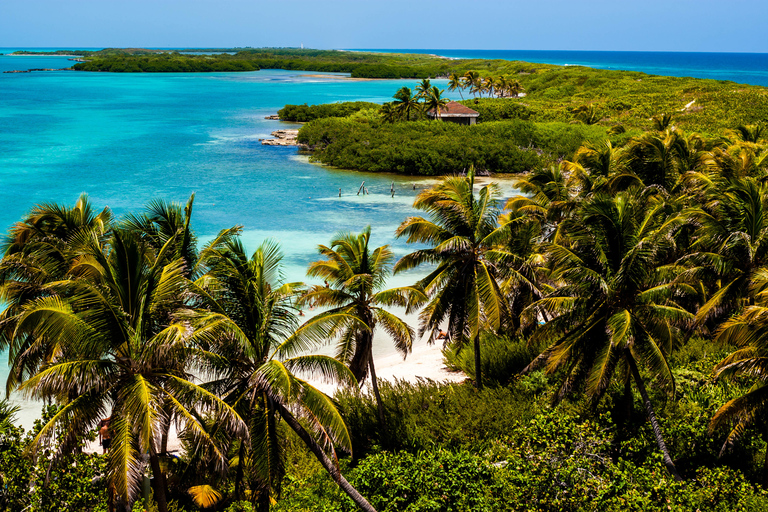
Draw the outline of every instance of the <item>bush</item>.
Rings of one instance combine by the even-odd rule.
[[[278,111],[279,118],[284,121],[302,122],[306,122],[321,118],[336,117],[346,117],[352,114],[365,109],[375,109],[377,112],[381,105],[369,102],[355,101],[357,102],[342,102],[338,103],[314,105],[308,106],[307,104],[299,105],[286,105]]]
[[[522,339],[505,336],[498,336],[485,330],[481,335],[481,363],[484,380],[492,384],[507,384],[514,380],[519,372],[533,360],[540,352],[539,347],[529,345]],[[475,356],[474,345],[470,343],[460,350],[454,347],[448,347],[444,354],[444,361],[448,368],[466,373],[471,379],[475,380]]]

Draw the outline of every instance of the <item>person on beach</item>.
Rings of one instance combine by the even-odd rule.
[[[106,454],[111,444],[111,434],[109,429],[109,425],[111,417],[103,419],[100,423],[99,434],[99,442],[103,449],[103,454]]]

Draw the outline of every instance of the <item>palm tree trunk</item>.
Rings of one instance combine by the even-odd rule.
[[[369,365],[372,386],[377,406],[381,431],[382,429],[382,437],[386,442],[387,445],[389,441],[388,431],[385,420],[383,404],[378,387],[377,377],[375,371],[372,349],[370,350]]]
[[[150,452],[150,463],[153,475],[154,497],[158,507],[158,512],[168,512],[166,497],[166,482],[159,462],[159,458],[154,448],[152,448]]]
[[[235,482],[235,496],[237,500],[242,500],[242,482],[244,474],[245,456],[245,441],[241,441],[240,447],[238,451],[238,465],[236,473]]]
[[[161,454],[166,454],[167,452],[168,441],[173,411],[170,401],[165,401],[162,407],[164,419],[163,418],[161,429],[162,429],[160,451]]]
[[[286,422],[298,435],[310,449],[332,478],[339,486],[353,501],[359,508],[365,512],[377,512],[372,506],[342,475],[339,469],[330,459],[318,444],[299,422],[282,404],[275,402],[276,408],[282,417]]]
[[[662,432],[650,400],[634,359],[631,354],[627,352],[626,357],[630,370],[643,400],[646,410],[648,418],[650,422],[658,445],[662,453],[664,463],[671,475],[678,481],[683,481],[679,475],[669,453],[663,438]]]
[[[480,339],[479,330],[473,341],[474,351],[475,367],[476,387],[479,391],[483,389],[483,384],[482,379]]]

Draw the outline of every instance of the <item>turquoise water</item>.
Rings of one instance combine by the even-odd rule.
[[[392,239],[395,228],[413,211],[411,205],[416,192],[433,182],[425,179],[334,170],[310,163],[295,148],[262,146],[258,139],[268,137],[273,130],[299,126],[265,119],[287,103],[322,103],[351,100],[386,101],[403,85],[415,86],[416,81],[354,81],[309,77],[297,72],[267,70],[240,74],[117,74],[64,71],[0,75],[0,230],[5,231],[37,202],[74,203],[81,192],[87,192],[96,205],[109,205],[117,215],[138,209],[155,197],[184,203],[192,192],[196,193],[193,228],[204,241],[226,227],[242,225],[247,246],[252,249],[265,238],[278,238],[285,253],[287,278],[303,281],[307,264],[317,258],[316,247],[341,230],[358,231],[371,223],[375,246],[392,243],[398,255],[406,251],[405,243]],[[0,70],[28,67],[64,67],[69,63],[66,57],[0,57]],[[39,412],[39,404],[25,402],[22,417],[27,426]],[[364,179],[371,195],[361,196],[355,194]],[[415,277],[401,276],[391,284],[405,284]],[[6,366],[0,363],[0,383],[7,377]],[[389,193],[393,181],[397,190],[394,199]],[[391,351],[391,344],[383,343],[380,350]]]

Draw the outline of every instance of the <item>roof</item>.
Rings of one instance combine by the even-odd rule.
[[[450,101],[444,107],[440,109],[440,117],[478,117],[479,113],[471,109],[460,103],[454,101]],[[434,108],[428,111],[428,115],[435,116]]]

